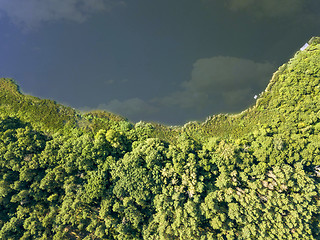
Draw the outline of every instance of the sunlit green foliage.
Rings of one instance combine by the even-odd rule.
[[[159,240],[176,239],[224,240],[235,239],[320,239],[320,51],[320,37],[309,40],[310,45],[306,50],[297,52],[295,56],[275,73],[265,92],[261,94],[255,106],[237,115],[217,115],[203,123],[191,122],[182,127],[169,127],[158,124],[141,122],[134,124],[119,116],[99,110],[83,114],[53,102],[21,94],[17,85],[10,79],[0,79],[0,239],[56,239],[155,239]]]

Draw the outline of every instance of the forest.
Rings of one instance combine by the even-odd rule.
[[[0,239],[12,240],[23,239],[61,240],[66,239],[145,239],[149,240],[192,239],[206,240],[269,239],[320,239],[320,37],[311,38],[307,48],[298,52],[275,72],[269,84],[253,106],[238,114],[221,114],[210,117],[204,122],[191,122],[179,127],[169,127],[161,124],[144,122],[132,123],[123,117],[105,111],[80,112],[52,101],[23,94],[14,80],[4,78],[0,80]]]

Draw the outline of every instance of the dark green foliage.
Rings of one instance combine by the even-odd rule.
[[[142,122],[132,124],[122,117],[98,110],[83,115],[51,101],[23,95],[12,80],[0,79],[0,239],[140,239],[198,239],[203,240],[224,239],[320,239],[320,51],[320,38],[312,38],[307,49],[299,52],[276,72],[266,90],[257,101],[256,105],[237,115],[217,115],[203,123],[191,122],[182,127],[167,127],[159,124]]]

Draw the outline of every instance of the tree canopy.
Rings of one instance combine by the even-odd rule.
[[[191,122],[182,127],[168,127],[157,124],[141,122],[134,124],[123,118],[110,113],[97,111],[84,114],[50,101],[23,95],[15,83],[7,78],[0,81],[0,239],[88,239],[156,239],[160,240],[173,239],[228,240],[235,239],[320,239],[320,96],[320,38],[313,38],[306,49],[299,52],[276,72],[266,90],[257,100],[256,105],[237,115],[217,115],[203,123]]]

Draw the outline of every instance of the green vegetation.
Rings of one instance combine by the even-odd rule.
[[[312,38],[306,50],[297,52],[293,58],[276,72],[267,88],[261,95],[254,106],[239,114],[214,116],[203,123],[191,122],[182,127],[169,127],[158,124],[140,122],[133,124],[121,117],[107,112],[97,111],[83,114],[49,100],[43,100],[22,94],[16,84],[10,79],[0,79],[0,239],[149,239],[198,239],[202,240],[225,239],[320,239],[320,38]]]

